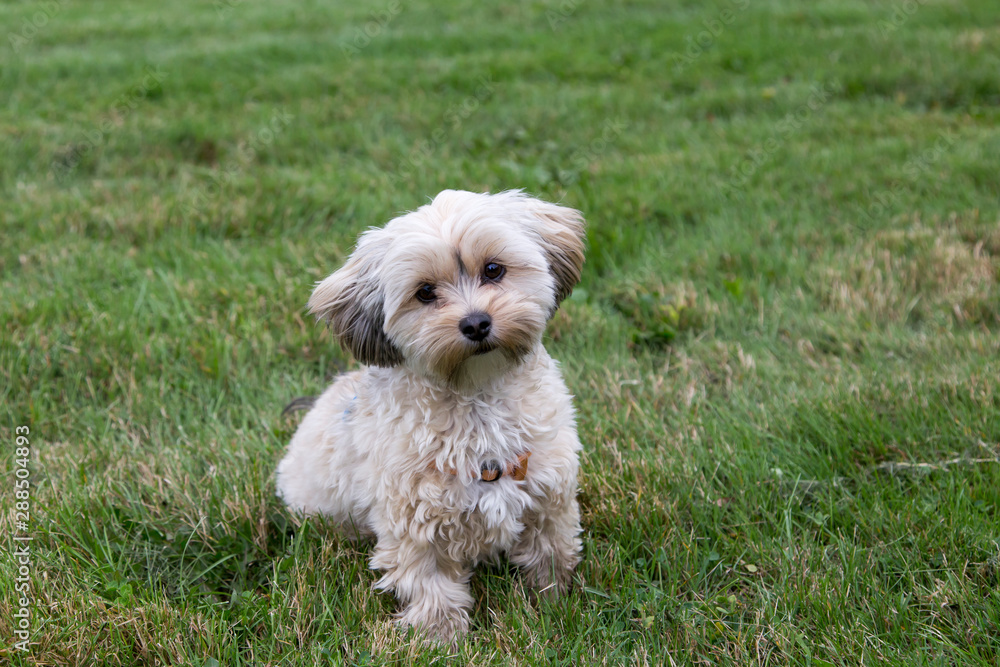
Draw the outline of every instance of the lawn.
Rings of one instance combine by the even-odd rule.
[[[588,221],[588,257],[581,284],[551,321],[545,342],[575,395],[583,451],[580,489],[585,553],[570,596],[553,603],[534,601],[506,562],[478,569],[472,629],[454,664],[843,665],[998,665],[1000,644],[1000,8],[994,0],[792,0],[448,2],[377,0],[373,4],[237,0],[154,2],[31,0],[0,3],[0,293],[0,430],[3,440],[0,660],[7,664],[223,665],[443,663],[451,651],[414,642],[393,626],[394,599],[373,591],[367,544],[341,540],[330,526],[289,516],[274,495],[273,471],[301,415],[280,416],[289,398],[319,392],[335,374],[356,364],[303,309],[313,284],[340,265],[360,231],[421,205],[445,187],[492,192],[514,187],[582,210]],[[24,613],[31,641],[17,648]]]

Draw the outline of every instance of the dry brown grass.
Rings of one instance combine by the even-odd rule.
[[[834,256],[832,263],[819,270],[820,292],[824,306],[853,320],[880,325],[927,321],[942,326],[965,322],[989,324],[1000,324],[1000,313],[994,309],[1000,263],[995,253],[996,233],[989,233],[973,241],[952,222],[936,226],[925,224],[916,217],[908,227],[877,232],[869,239]]]

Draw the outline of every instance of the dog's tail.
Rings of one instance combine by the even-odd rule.
[[[312,408],[316,401],[317,396],[302,396],[294,399],[283,409],[281,416],[283,417],[298,411],[307,410]]]

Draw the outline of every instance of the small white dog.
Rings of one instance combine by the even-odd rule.
[[[399,621],[440,640],[454,641],[467,630],[472,599],[468,586],[472,566],[505,551],[522,570],[529,585],[543,591],[565,591],[581,553],[577,482],[579,444],[571,400],[557,366],[541,345],[546,323],[579,279],[584,257],[584,222],[579,212],[511,191],[493,195],[445,190],[426,206],[364,233],[344,267],[319,284],[308,302],[311,312],[328,321],[334,333],[365,367],[342,375],[320,396],[299,427],[277,471],[277,491],[292,510],[327,516],[351,530],[374,535],[377,541],[370,567],[385,571],[376,587],[394,591],[404,606]]]

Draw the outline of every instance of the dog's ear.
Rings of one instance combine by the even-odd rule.
[[[571,293],[574,286],[579,282],[584,261],[585,223],[580,211],[527,197],[532,229],[539,239],[548,262],[549,270],[555,280],[556,292],[556,306]]]
[[[401,352],[391,343],[384,331],[383,295],[379,287],[378,271],[391,239],[382,229],[368,231],[362,235],[355,250],[342,268],[318,284],[308,302],[309,311],[319,318],[327,320],[331,329],[341,342],[362,364],[387,367],[399,364],[403,359]]]

